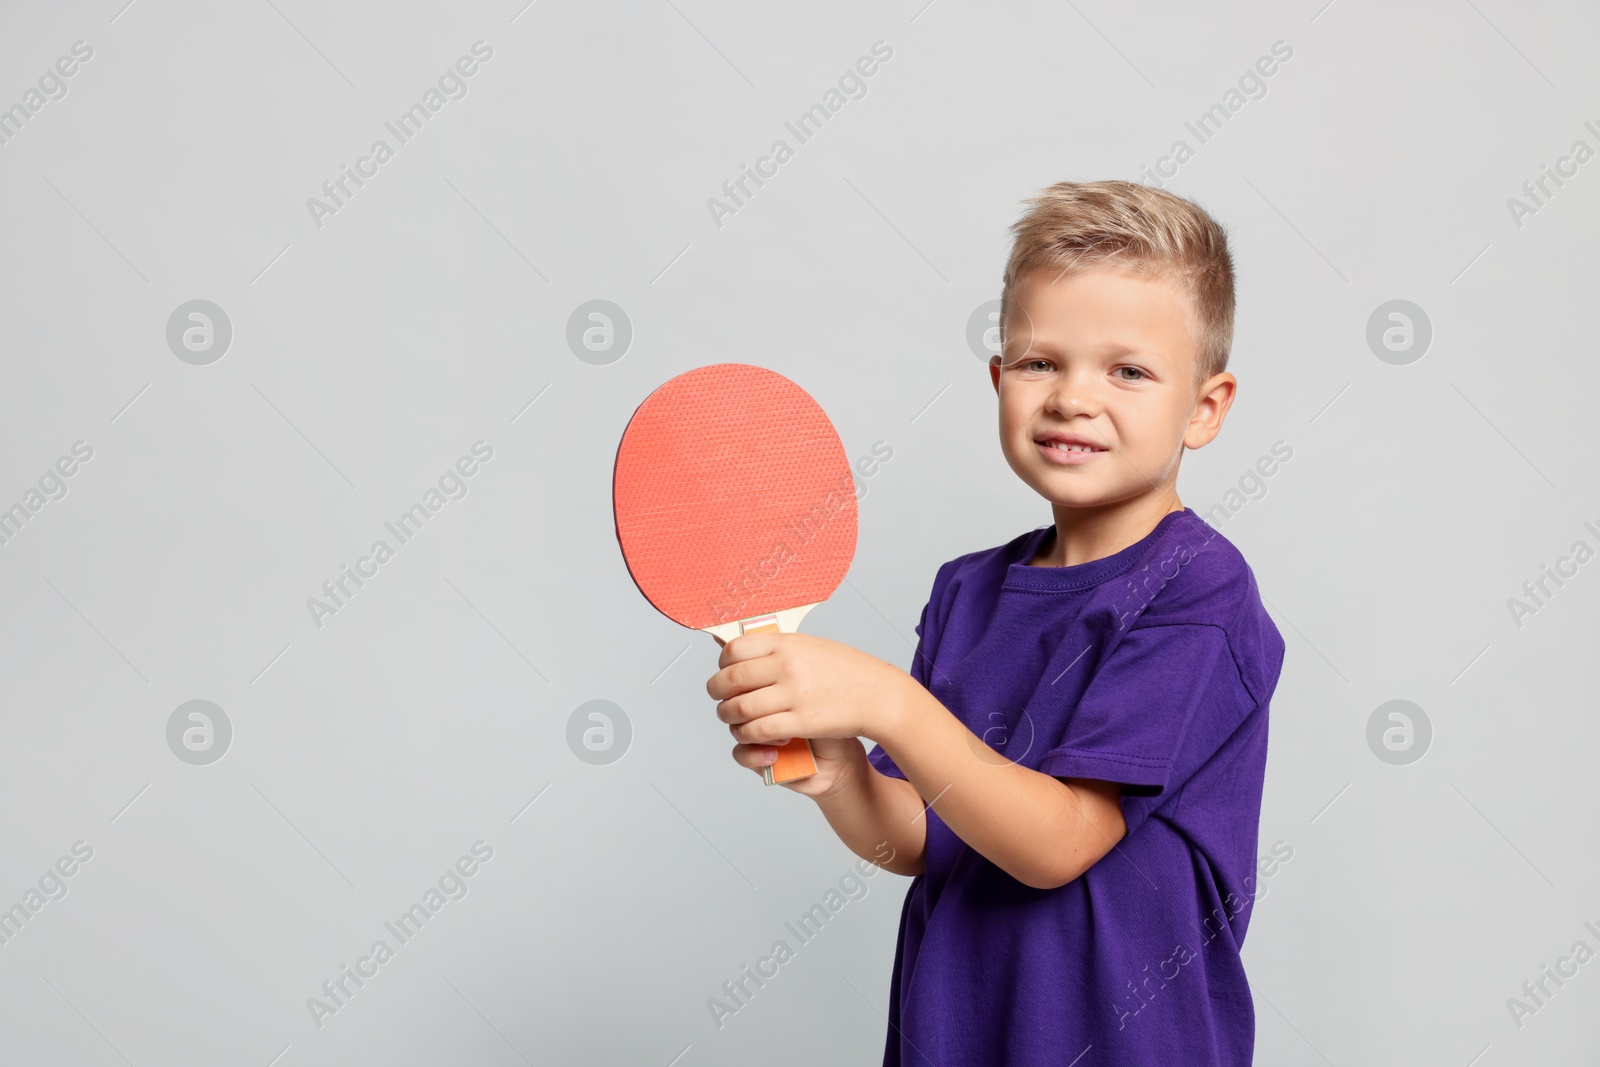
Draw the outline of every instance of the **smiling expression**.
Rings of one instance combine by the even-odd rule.
[[[991,358],[991,377],[999,397],[999,426],[1003,453],[1018,477],[1055,504],[1072,508],[1100,508],[1152,494],[1173,496],[1183,447],[1198,448],[1214,437],[1221,421],[1203,418],[1197,402],[1222,375],[1197,384],[1198,336],[1188,296],[1173,280],[1098,267],[1063,275],[1056,269],[1030,270],[1011,291],[1002,355]]]

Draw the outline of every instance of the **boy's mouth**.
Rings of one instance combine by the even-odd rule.
[[[1069,450],[1101,452],[1109,450],[1097,442],[1083,436],[1066,434],[1052,434],[1036,439],[1036,443],[1043,446]]]
[[[1087,462],[1097,455],[1105,453],[1108,449],[1089,439],[1075,435],[1054,434],[1034,440],[1045,457],[1051,462],[1066,465],[1074,465]]]

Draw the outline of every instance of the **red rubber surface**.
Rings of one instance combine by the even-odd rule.
[[[681,625],[697,629],[823,601],[833,593],[849,568],[857,540],[857,511],[853,478],[841,443],[827,415],[802,388],[776,372],[748,364],[728,363],[699,367],[662,383],[637,409],[623,434],[614,471],[613,499],[617,535],[628,569],[639,589],[658,610]]]

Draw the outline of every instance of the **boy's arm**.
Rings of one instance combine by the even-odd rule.
[[[1025,885],[1040,889],[1055,888],[1074,880],[1111,850],[1127,831],[1119,803],[1120,784],[1084,778],[1058,779],[1004,759],[958,720],[928,690],[908,676],[882,717],[878,741],[913,787],[918,798],[927,798],[947,826],[963,841]],[[906,800],[872,800],[882,820],[876,826],[884,837],[892,827],[892,820],[885,817],[892,804],[900,815]],[[874,785],[863,795],[876,798],[887,792]],[[886,778],[868,764],[868,770],[880,778]],[[920,870],[923,850],[916,852]],[[916,824],[925,832],[925,818]]]
[[[718,700],[717,713],[741,746],[772,745],[794,737],[832,740],[830,756],[849,768],[837,784],[813,795],[841,838],[858,855],[894,872],[915,874],[924,869],[927,817],[921,812],[926,802],[958,837],[1016,879],[1034,888],[1054,888],[1074,880],[1103,856],[1126,834],[1117,784],[1088,778],[1060,779],[1010,763],[970,731],[911,674],[849,646],[812,635],[755,632],[727,641],[706,692]],[[875,738],[905,776],[906,782],[872,768],[858,738]],[[892,864],[868,853],[883,841],[896,848]],[[754,770],[758,765],[748,753],[740,762]]]
[[[857,855],[895,874],[914,876],[925,871],[926,818],[922,798],[910,782],[880,773],[868,760],[860,741],[855,739],[850,771],[841,776],[840,784],[827,793],[812,797],[841,841]],[[892,850],[886,862],[881,854],[884,843]]]

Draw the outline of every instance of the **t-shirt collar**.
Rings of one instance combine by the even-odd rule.
[[[1192,509],[1187,508],[1167,513],[1145,537],[1117,552],[1101,558],[1074,565],[1050,567],[1030,566],[1027,561],[1033,558],[1054,529],[1054,523],[1040,527],[1019,539],[1014,555],[1009,559],[1003,589],[1034,591],[1069,591],[1097,585],[1130,569],[1150,546],[1175,522],[1185,516],[1194,516]]]

